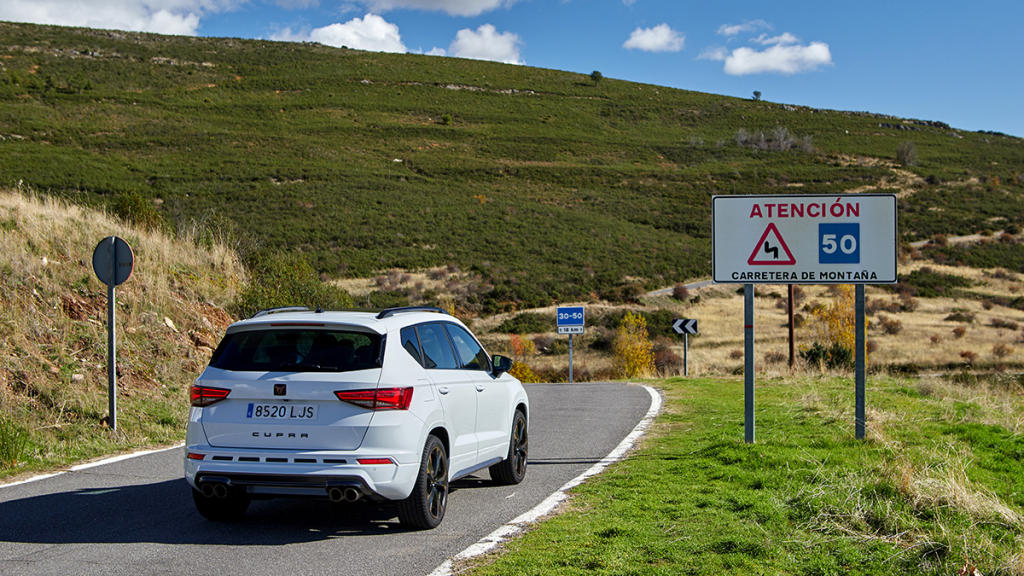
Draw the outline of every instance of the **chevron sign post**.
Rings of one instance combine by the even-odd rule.
[[[681,318],[675,320],[673,324],[674,333],[683,335],[684,339],[684,351],[683,366],[684,376],[688,376],[688,336],[691,334],[698,335],[698,321],[695,319],[689,319]]]

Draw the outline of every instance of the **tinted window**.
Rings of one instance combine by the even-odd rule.
[[[210,366],[217,368],[236,371],[342,372],[367,369],[380,367],[382,337],[376,334],[350,331],[302,329],[269,329],[237,332],[227,335],[212,356]]]
[[[406,327],[401,330],[401,339],[403,348],[422,366],[423,362],[418,341],[414,327]]]
[[[458,365],[443,326],[437,323],[430,323],[416,326],[423,355],[423,364],[426,369],[457,369]]]
[[[453,344],[458,358],[461,364],[463,369],[476,370],[489,370],[489,360],[486,354],[482,348],[468,331],[457,325],[453,324],[445,324]]]

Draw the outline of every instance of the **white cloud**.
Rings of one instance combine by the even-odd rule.
[[[430,51],[426,52],[426,55],[435,56],[446,56],[448,52],[444,49],[439,47],[433,47]]]
[[[779,73],[788,75],[815,70],[823,66],[833,64],[828,44],[821,42],[812,42],[805,46],[789,44],[777,44],[761,51],[747,47],[736,48],[725,60],[724,71],[731,75],[744,75],[762,73]]]
[[[497,9],[502,6],[509,6],[516,0],[363,0],[364,4],[372,11],[381,12],[397,9],[415,9],[433,11],[442,11],[454,16],[474,16]]]
[[[521,41],[518,35],[510,32],[499,33],[492,24],[483,24],[475,30],[465,29],[459,30],[449,48],[448,53],[455,57],[495,61],[513,64],[525,64],[520,59],[519,47]]]
[[[650,52],[677,52],[683,49],[685,41],[685,36],[669,27],[665,22],[651,28],[636,28],[622,46],[628,49],[635,49]]]
[[[795,36],[787,32],[786,32],[778,36],[774,36],[770,37],[766,34],[762,34],[756,38],[755,37],[752,41],[762,45],[769,45],[792,44],[798,43],[799,39]]]
[[[724,47],[719,46],[717,47],[708,47],[701,51],[697,58],[699,60],[724,61],[728,55],[728,50]]]
[[[0,20],[107,29],[118,29],[180,35],[194,35],[198,29],[201,17],[207,13],[228,11],[242,4],[245,0],[3,0],[0,4]]]
[[[310,41],[334,47],[346,47],[360,50],[401,53],[407,52],[407,48],[402,42],[398,26],[374,14],[367,14],[362,18],[355,18],[345,23],[335,23],[305,32],[293,32],[289,27],[272,35],[270,39],[282,41]]]
[[[749,33],[758,30],[766,29],[771,30],[772,26],[764,20],[757,19],[745,22],[741,24],[733,25],[728,25],[724,24],[720,26],[717,32],[721,36],[732,37],[742,33]]]

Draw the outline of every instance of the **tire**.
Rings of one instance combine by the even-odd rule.
[[[528,462],[528,431],[526,418],[522,411],[516,410],[513,420],[509,449],[507,458],[501,462],[490,467],[489,471],[492,478],[496,483],[509,485],[518,484],[525,478]]]
[[[437,527],[443,519],[446,510],[448,493],[448,457],[443,443],[435,436],[431,435],[427,438],[421,459],[420,469],[414,486],[410,496],[398,503],[399,519],[403,525],[413,529],[431,529]]]
[[[193,487],[192,494],[194,503],[197,510],[207,520],[218,522],[226,522],[237,521],[244,515],[250,503],[250,499],[246,494],[231,490],[226,498],[207,497]]]

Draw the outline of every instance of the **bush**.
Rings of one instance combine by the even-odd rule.
[[[169,227],[163,217],[157,210],[153,203],[137,192],[133,191],[116,195],[110,202],[109,207],[113,213],[124,220],[148,229],[167,231]]]
[[[653,359],[655,368],[660,375],[667,376],[671,376],[681,373],[683,366],[683,360],[681,356],[673,350],[670,343],[664,341],[660,341],[654,347],[653,351],[654,355]]]
[[[655,369],[652,345],[648,337],[646,320],[641,315],[628,312],[624,317],[616,332],[614,343],[614,363],[618,377],[627,378],[646,377],[652,375]]]
[[[826,367],[831,369],[852,367],[854,358],[853,353],[851,348],[847,348],[837,343],[832,343],[828,347],[819,342],[815,342],[811,347],[803,349],[799,352],[800,357],[810,365],[818,367],[822,369]]]
[[[998,343],[994,345],[992,350],[995,357],[1001,360],[1013,352],[1013,348],[1008,346],[1004,343]]]
[[[678,283],[673,287],[672,296],[673,298],[680,301],[687,301],[689,298],[689,291],[685,284]]]
[[[250,255],[246,262],[249,274],[249,280],[232,307],[234,312],[241,317],[248,317],[260,310],[282,306],[304,306],[312,308],[336,309],[353,307],[353,301],[347,292],[335,286],[322,282],[316,271],[305,258],[297,255],[274,251],[260,251]]]
[[[531,383],[539,382],[537,376],[534,372],[525,362],[519,361],[514,361],[509,373],[510,374],[522,382]]]
[[[898,319],[881,316],[880,315],[879,320],[882,330],[889,335],[897,335],[902,329],[902,324]]]
[[[543,333],[551,331],[555,323],[554,318],[548,315],[532,312],[523,312],[502,322],[493,332],[504,333],[524,334]]]
[[[917,161],[916,145],[910,141],[903,141],[898,146],[896,155],[897,163],[905,167],[916,165]]]

